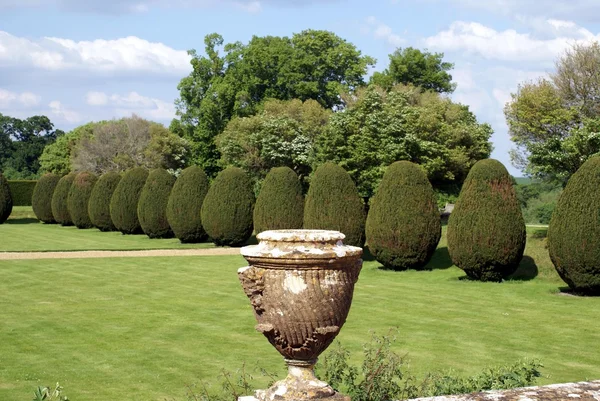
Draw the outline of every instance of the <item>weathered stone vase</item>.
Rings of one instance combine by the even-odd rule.
[[[251,302],[258,323],[256,327],[283,356],[288,366],[288,377],[266,390],[258,390],[255,397],[261,400],[303,400],[348,398],[337,393],[326,383],[318,380],[314,375],[313,368],[318,356],[327,348],[338,334],[348,315],[355,285],[362,267],[362,248],[343,245],[344,236],[341,232],[320,230],[275,230],[258,233],[259,245],[243,247],[241,253],[250,265],[240,269],[238,274],[244,290]]]

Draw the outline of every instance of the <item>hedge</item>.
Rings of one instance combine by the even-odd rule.
[[[74,225],[68,209],[68,195],[72,184],[77,174],[75,173],[71,173],[61,178],[56,186],[51,203],[53,216],[56,222],[64,226],[69,226]]]
[[[52,197],[56,187],[60,179],[60,177],[52,173],[47,173],[38,180],[33,193],[32,200],[32,208],[38,220],[48,224],[57,223],[52,212]]]
[[[76,176],[70,189],[67,202],[69,213],[74,225],[78,228],[83,229],[92,228],[93,224],[89,216],[88,204],[93,189],[98,179],[96,175],[88,172],[81,172]]]
[[[117,186],[111,199],[110,206],[110,212],[112,221],[116,228],[124,234],[139,234],[143,233],[138,216],[137,211],[139,199],[149,173],[145,168],[137,167],[130,170],[126,171]]]
[[[196,243],[204,241],[207,237],[201,221],[201,210],[203,202],[209,188],[209,184],[208,179],[204,171],[199,166],[190,166],[182,171],[180,175],[177,179],[172,189],[167,206],[167,217],[169,224],[177,238],[183,243]]]
[[[107,172],[101,176],[94,187],[90,196],[88,207],[90,219],[93,225],[102,231],[116,231],[116,228],[113,223],[110,214],[110,202],[116,188],[121,179],[121,175],[115,172]]]
[[[138,205],[138,218],[143,231],[149,238],[172,238],[174,235],[167,220],[166,211],[167,205],[172,188],[176,180],[175,177],[162,168],[157,168],[150,172],[141,193]]]
[[[13,206],[32,206],[32,197],[37,181],[35,180],[9,180],[8,183],[11,191],[13,202]]]

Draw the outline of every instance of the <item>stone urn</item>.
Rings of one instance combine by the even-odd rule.
[[[257,234],[258,245],[242,247],[241,253],[248,262],[250,266],[239,269],[238,273],[242,286],[252,305],[257,322],[256,329],[263,334],[284,358],[288,368],[288,378],[276,383],[269,389],[256,391],[256,398],[262,401],[283,400],[348,399],[335,391],[326,383],[318,380],[314,375],[313,369],[318,357],[332,342],[339,332],[347,317],[352,301],[354,287],[362,267],[362,248],[343,245],[344,234],[336,231],[314,230],[272,230]]]

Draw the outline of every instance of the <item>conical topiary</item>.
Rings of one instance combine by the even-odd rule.
[[[146,180],[148,176],[148,170],[139,167],[126,171],[116,188],[111,199],[110,206],[110,213],[112,221],[116,228],[124,234],[139,234],[143,233],[138,217],[137,210],[139,199]]]
[[[101,176],[94,187],[90,196],[88,207],[90,219],[93,225],[102,231],[117,231],[112,221],[110,213],[110,202],[116,188],[121,179],[121,175],[115,172],[107,172]]]
[[[384,267],[396,270],[415,269],[421,269],[427,264],[433,255],[441,236],[441,219],[433,189],[425,174],[418,165],[407,161],[394,162],[388,167],[374,197],[372,198],[366,224],[366,237],[369,250]]]
[[[208,179],[202,168],[194,165],[183,170],[177,179],[170,194],[167,209],[167,217],[169,224],[175,235],[182,243],[197,243],[206,240],[207,235],[202,225],[201,218],[201,208],[209,187]]]
[[[97,176],[88,172],[80,172],[75,178],[71,186],[67,202],[69,213],[74,225],[78,228],[83,229],[92,228],[93,226],[89,216],[88,204],[93,188],[97,181]]]
[[[1,172],[0,174],[0,224],[3,224],[8,218],[12,212],[13,204],[12,197],[9,185],[7,180]]]
[[[217,245],[237,246],[246,242],[253,233],[253,209],[255,200],[252,185],[248,177],[244,171],[235,167],[229,167],[218,174],[211,186],[204,200],[201,210],[202,223],[211,240]]]
[[[47,173],[41,177],[37,182],[32,195],[32,209],[37,218],[41,221],[48,224],[57,223],[52,212],[52,198],[56,187],[61,177],[51,173]]]
[[[52,211],[55,221],[64,226],[69,226],[74,225],[68,209],[68,197],[71,186],[77,174],[75,173],[69,173],[69,174],[61,178],[56,186],[52,199]]]
[[[485,281],[500,281],[515,272],[522,258],[526,242],[526,233],[524,219],[516,195],[512,179],[505,167],[498,160],[486,159],[478,162],[472,167],[464,183],[448,223],[447,235],[448,249],[453,263],[463,270],[470,278]]]
[[[560,277],[568,284],[570,288],[579,293],[593,295],[600,295],[600,157],[592,157],[585,162],[569,180],[557,203],[552,215],[548,232],[548,246],[550,257]]]
[[[138,216],[143,232],[151,238],[169,238],[173,237],[173,233],[169,225],[166,214],[167,205],[172,188],[176,180],[174,176],[168,173],[165,169],[157,168],[150,172],[140,196],[138,207]]]
[[[301,229],[303,226],[304,210],[304,197],[302,191],[302,186],[295,172],[290,167],[278,167],[270,170],[263,183],[254,210],[254,228],[257,233],[269,230],[294,229]]]
[[[304,221],[304,229],[322,229],[340,231],[345,235],[344,244],[362,247],[366,238],[364,234],[366,216],[363,202],[354,183],[346,171],[341,167],[332,163],[326,163],[317,168],[312,178],[305,202]]]

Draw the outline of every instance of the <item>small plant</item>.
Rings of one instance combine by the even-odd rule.
[[[34,397],[33,401],[68,401],[68,397],[63,395],[62,394],[63,387],[60,386],[58,382],[53,390],[51,387],[38,387],[34,392]]]

